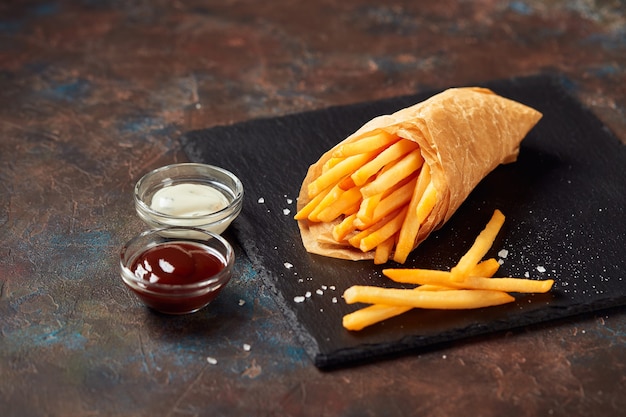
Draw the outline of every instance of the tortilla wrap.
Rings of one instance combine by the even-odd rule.
[[[342,144],[354,141],[369,132],[380,129],[415,142],[419,145],[424,162],[430,167],[432,183],[437,191],[437,201],[430,214],[421,225],[413,249],[450,218],[480,181],[499,165],[514,162],[517,158],[521,141],[543,115],[534,109],[522,104],[500,96],[488,89],[475,87],[449,89],[413,106],[372,119],[351,135],[321,156],[317,162],[310,166],[302,184],[297,204],[298,211],[309,202],[307,185],[321,174],[324,163],[329,160],[334,150]],[[298,220],[303,244],[308,252],[330,257],[353,260],[373,259],[374,251],[365,252],[333,240],[332,229],[341,219],[328,223],[305,220]]]

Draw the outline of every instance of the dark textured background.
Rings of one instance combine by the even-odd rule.
[[[123,287],[117,272],[117,254],[124,241],[144,228],[134,213],[131,196],[134,182],[149,169],[185,159],[178,139],[187,131],[262,117],[267,117],[551,70],[562,72],[570,81],[566,88],[606,124],[617,137],[626,143],[626,6],[623,1],[406,2],[330,1],[109,1],[6,1],[0,4],[0,318],[0,415],[5,416],[126,415],[130,416],[251,415],[279,416],[460,415],[470,410],[482,416],[618,416],[626,409],[626,314],[620,309],[450,345],[438,350],[328,373],[320,372],[311,363],[249,259],[238,257],[236,277],[212,306],[195,315],[179,318],[164,317],[145,310]],[[590,249],[583,257],[602,257]]]

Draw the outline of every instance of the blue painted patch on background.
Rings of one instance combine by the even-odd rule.
[[[600,67],[594,68],[593,68],[589,71],[595,76],[599,77],[603,77],[617,75],[621,74],[621,73],[620,69],[616,66],[608,64]]]
[[[111,245],[111,234],[107,231],[91,231],[70,235],[52,235],[49,242],[52,245],[63,249],[63,256],[65,260],[58,273],[65,279],[78,280],[93,276],[90,272],[93,267],[93,263],[102,259],[102,255]]]
[[[514,1],[509,4],[509,9],[515,12],[516,13],[527,16],[532,14],[533,10],[531,6],[521,1]]]
[[[0,20],[0,33],[9,34],[14,34],[18,32],[19,32],[23,25],[24,24],[20,21],[14,20]]]
[[[619,49],[624,50],[624,53],[626,53],[626,29],[621,29],[614,32],[606,33],[596,33],[592,34],[585,39],[585,43],[590,44],[595,44],[600,46],[608,50],[612,50]]]
[[[91,84],[89,81],[82,79],[75,79],[64,83],[53,84],[47,89],[40,91],[43,95],[53,99],[64,101],[73,101],[87,96],[91,89]]]
[[[36,16],[49,16],[58,13],[60,10],[60,6],[56,3],[51,3],[53,2],[49,3],[45,3],[38,5],[37,5],[33,8],[32,13]]]
[[[118,124],[117,128],[121,134],[140,134],[145,135],[147,134],[167,139],[171,141],[176,134],[176,127],[163,121],[161,117],[147,116],[136,116],[127,118]],[[169,141],[164,144],[169,146]]]
[[[79,332],[75,331],[71,331],[64,327],[50,330],[48,326],[41,326],[37,325],[19,329],[14,332],[9,338],[17,349],[25,347],[32,348],[36,347],[43,348],[48,348],[60,346],[68,350],[83,350],[88,340]]]

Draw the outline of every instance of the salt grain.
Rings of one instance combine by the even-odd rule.
[[[217,363],[217,359],[212,357],[207,357],[206,359],[208,363],[212,365],[216,365]]]
[[[294,298],[294,302],[299,303],[301,303],[305,301],[305,297],[303,296],[295,296]]]
[[[316,294],[321,295],[323,295],[323,291],[321,289],[317,289],[319,290],[316,290]]]
[[[262,197],[260,197],[257,202],[260,204],[264,204],[265,203],[265,199]]]
[[[506,258],[508,255],[508,250],[504,249],[503,249],[498,252],[498,256],[502,258]]]
[[[251,345],[246,343],[244,343],[243,346],[243,350],[246,351],[250,351],[251,349]]]
[[[245,304],[245,300],[241,299],[239,301],[239,306],[243,306]]]
[[[536,268],[538,272],[543,273],[546,271],[545,267],[541,266],[537,266],[537,268]]]
[[[293,202],[293,200],[289,198],[286,200],[287,204],[292,204]]]
[[[289,215],[291,211],[289,210],[291,209],[283,209],[283,214],[285,215]]]
[[[285,262],[284,264],[285,268],[289,269],[293,268],[293,264],[289,263],[290,262]]]

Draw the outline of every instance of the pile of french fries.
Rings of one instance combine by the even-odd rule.
[[[500,265],[496,259],[492,258],[481,261],[490,249],[505,220],[504,215],[496,209],[484,230],[480,233],[471,247],[450,271],[445,271],[422,269],[384,269],[383,274],[395,282],[419,285],[413,289],[397,289],[355,285],[344,291],[343,298],[348,304],[365,303],[372,305],[343,316],[343,326],[349,330],[358,330],[416,308],[431,309],[472,309],[493,306],[512,302],[516,299],[508,293],[546,293],[553,287],[554,279],[539,280],[520,278],[493,278]]]
[[[431,181],[430,169],[424,161],[417,143],[379,129],[365,134],[356,140],[337,147],[323,167],[321,175],[308,184],[307,193],[310,200],[295,216],[296,221],[307,219],[312,222],[331,222],[341,219],[333,228],[332,237],[337,244],[346,244],[365,252],[374,250],[374,264],[384,264],[391,258],[398,263],[404,263],[409,253],[413,250],[420,226],[431,212],[437,201],[437,192]]]

